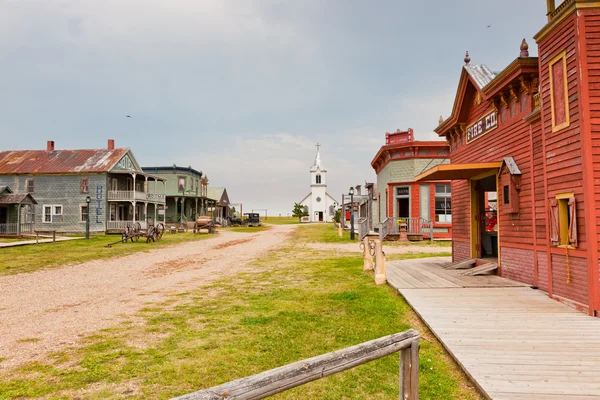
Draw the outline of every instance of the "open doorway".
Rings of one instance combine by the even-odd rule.
[[[484,259],[494,262],[498,262],[498,227],[497,204],[497,183],[496,174],[479,180],[474,181],[474,188],[475,212],[474,219],[478,228],[474,231],[475,235],[472,239],[475,245],[475,254],[477,258]]]
[[[410,207],[409,186],[403,187],[396,187],[397,215],[398,218],[406,218],[406,219],[410,217]]]

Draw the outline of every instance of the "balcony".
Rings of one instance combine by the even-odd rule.
[[[137,201],[161,203],[165,203],[165,194],[150,193],[146,193],[137,191],[108,190],[108,201]]]

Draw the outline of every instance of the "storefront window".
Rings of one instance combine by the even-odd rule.
[[[451,184],[436,184],[435,187],[435,221],[441,223],[452,223],[451,208]]]

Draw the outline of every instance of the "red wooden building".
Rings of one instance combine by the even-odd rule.
[[[448,144],[444,141],[415,141],[413,129],[409,128],[406,132],[398,130],[393,133],[386,133],[385,137],[386,141],[372,160],[371,164],[377,175],[377,201],[372,213],[373,225],[385,224],[390,227],[389,231],[391,235],[398,234],[397,220],[402,219],[407,221],[410,231],[420,232],[421,224],[432,225],[433,233],[435,238],[451,238],[451,198],[450,181],[442,182],[415,182],[415,176],[432,166],[448,162],[449,152]]]
[[[520,56],[497,75],[482,65],[471,65],[467,52],[451,116],[440,124],[435,131],[449,143],[451,164],[437,166],[418,176],[417,180],[452,180],[453,256],[455,261],[477,258],[491,258],[498,261],[500,275],[537,286],[552,297],[596,316],[600,308],[599,275],[600,173],[600,2],[588,0],[567,0],[555,7],[555,0],[548,0],[548,23],[535,37],[538,47],[539,58],[529,58],[527,42],[523,41]],[[486,194],[492,193],[498,198],[498,223],[491,232]]]

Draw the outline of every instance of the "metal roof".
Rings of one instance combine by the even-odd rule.
[[[479,88],[480,89],[484,88],[488,84],[495,78],[497,74],[491,71],[487,66],[482,64],[483,65],[468,65],[464,66],[465,69]]]
[[[95,173],[108,172],[130,150],[127,148],[118,148],[116,149],[94,149],[72,150],[56,150],[52,151],[40,150],[28,150],[6,151],[0,152],[0,175],[19,174],[44,174],[67,173]]]
[[[18,194],[8,194],[0,197],[0,204],[8,205],[23,204],[23,203],[28,204],[37,204],[37,203],[30,194],[26,193],[22,193]],[[26,202],[25,200],[30,200]]]

